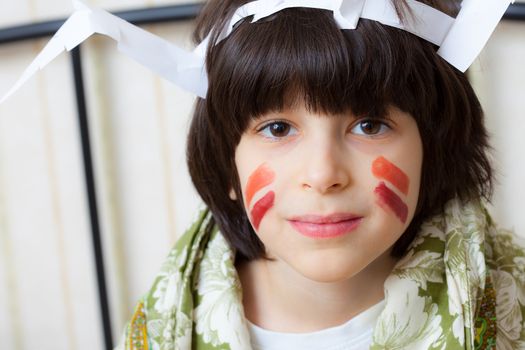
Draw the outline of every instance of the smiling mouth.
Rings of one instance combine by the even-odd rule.
[[[306,220],[304,219],[300,220],[296,219],[288,220],[292,227],[301,234],[308,237],[319,239],[339,237],[350,233],[359,226],[363,218],[355,216],[345,219],[343,218],[337,219],[333,217],[329,218],[319,218]]]

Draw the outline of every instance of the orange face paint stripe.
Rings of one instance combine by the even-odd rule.
[[[254,195],[262,188],[272,183],[275,178],[275,174],[272,169],[269,168],[267,164],[262,164],[252,173],[248,179],[246,187],[246,194],[247,206],[249,207]]]
[[[404,224],[407,220],[408,214],[408,207],[398,195],[386,186],[385,182],[381,182],[374,191],[378,199],[378,203],[383,209],[392,211]]]
[[[374,176],[380,179],[384,179],[388,181],[397,188],[404,194],[407,195],[409,186],[409,179],[407,175],[399,168],[393,164],[383,157],[379,157],[373,162],[372,167],[372,171]]]
[[[275,193],[272,191],[270,191],[258,201],[255,204],[251,211],[252,221],[253,227],[257,230],[263,217],[270,208],[273,207],[275,197]]]

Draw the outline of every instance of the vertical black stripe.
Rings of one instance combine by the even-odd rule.
[[[101,238],[96,195],[96,190],[93,167],[86,104],[82,69],[81,62],[80,45],[72,51],[72,59],[79,125],[79,127],[84,164],[86,187],[88,199],[94,257],[96,266],[96,270],[100,308],[104,335],[105,349],[112,350],[113,346],[110,313],[109,309],[108,296],[105,277],[104,260]]]

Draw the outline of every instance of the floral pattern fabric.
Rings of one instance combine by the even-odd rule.
[[[445,212],[425,222],[405,255],[397,264],[384,285],[386,303],[374,329],[372,349],[389,349],[420,350],[489,349],[506,350],[525,349],[525,243],[510,232],[498,229],[481,203],[477,202],[462,203],[455,199],[447,204]],[[234,252],[217,229],[206,230],[211,215],[206,209],[187,232],[179,239],[150,290],[139,303],[117,350],[191,350],[251,350],[250,339],[242,304],[242,289],[234,264]]]

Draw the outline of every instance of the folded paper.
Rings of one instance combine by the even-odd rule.
[[[413,0],[406,0],[411,13],[404,21],[400,20],[391,0],[258,0],[247,3],[238,8],[226,27],[218,37],[219,41],[225,39],[232,31],[236,22],[252,16],[252,22],[272,15],[285,9],[301,7],[322,9],[332,11],[335,20],[341,29],[355,29],[360,18],[372,20],[407,31],[439,46],[438,54],[458,69],[464,72],[480,53],[512,0],[463,0],[461,11],[455,19],[423,3]],[[192,51],[185,50],[124,20],[103,10],[89,7],[79,0],[73,0],[75,11],[66,21],[41,52],[24,72],[16,83],[0,101],[1,104],[38,71],[44,67],[65,50],[69,51],[96,33],[107,36],[116,41],[121,52],[168,80],[202,98],[206,97],[208,83],[205,65],[206,50],[210,44],[209,36]]]
[[[207,88],[207,78],[204,66],[204,58],[192,52],[183,49],[126,21],[103,10],[89,7],[78,0],[74,0],[75,11],[66,21],[25,71],[13,87],[0,101],[1,104],[38,71],[44,67],[65,50],[70,51],[95,33],[110,37],[117,42],[119,51],[132,58],[161,76],[181,87],[201,97],[205,97]]]
[[[461,71],[466,71],[480,53],[507,9],[512,1],[508,0],[464,0],[462,3],[462,8],[445,40],[440,46],[438,54]]]

